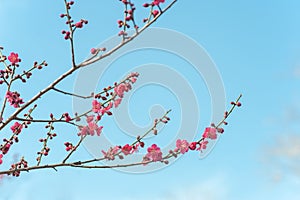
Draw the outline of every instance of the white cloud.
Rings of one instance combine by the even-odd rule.
[[[262,157],[263,163],[266,164],[267,170],[272,173],[273,180],[278,182],[287,177],[296,177],[300,180],[300,134],[282,133],[280,137],[279,136],[272,146],[265,147],[262,152],[263,152]]]
[[[174,188],[167,197],[163,199],[170,200],[223,200],[227,199],[228,193],[228,188],[226,188],[226,182],[224,178],[221,176],[217,176],[219,177],[214,177],[208,180],[203,181],[196,183],[192,182],[191,185],[186,185],[180,188]]]
[[[295,67],[293,71],[293,76],[297,78],[300,78],[300,66],[296,67]]]

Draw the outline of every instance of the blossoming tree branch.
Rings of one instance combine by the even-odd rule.
[[[48,86],[29,99],[22,99],[22,91],[16,91],[14,86],[18,82],[28,83],[27,80],[31,78],[32,74],[48,66],[47,61],[35,62],[28,70],[21,67],[22,60],[16,52],[5,53],[4,48],[0,46],[0,62],[4,65],[0,72],[0,83],[4,92],[5,90],[2,106],[0,112],[0,135],[1,139],[0,148],[0,175],[6,175],[19,176],[21,172],[47,168],[56,169],[62,167],[91,168],[112,168],[127,167],[139,165],[149,165],[154,162],[160,162],[163,164],[168,164],[170,158],[175,158],[180,154],[185,154],[191,151],[204,151],[209,142],[217,139],[218,135],[224,133],[223,125],[227,125],[227,119],[235,108],[241,106],[240,100],[241,94],[236,100],[231,103],[231,108],[225,112],[222,120],[205,128],[199,139],[194,141],[188,141],[183,138],[177,140],[173,149],[170,149],[168,154],[164,155],[157,144],[146,144],[145,137],[151,134],[157,135],[159,131],[156,126],[168,123],[170,110],[155,120],[152,127],[146,132],[139,135],[135,140],[123,145],[119,145],[113,146],[108,149],[102,149],[99,146],[99,152],[102,152],[102,156],[88,160],[84,160],[70,161],[71,156],[76,153],[80,146],[87,137],[101,137],[101,131],[106,127],[100,126],[102,118],[112,115],[112,108],[122,106],[122,100],[126,94],[131,90],[140,75],[135,72],[130,73],[126,78],[106,87],[97,93],[93,93],[89,96],[84,96],[59,89],[57,85],[62,82],[74,72],[100,60],[112,54],[135,38],[158,19],[177,2],[174,0],[168,3],[163,0],[152,0],[142,5],[148,12],[147,17],[140,19],[135,19],[135,4],[130,0],[118,0],[124,5],[124,18],[117,21],[118,26],[121,30],[118,34],[122,41],[112,49],[100,48],[91,48],[91,57],[80,63],[76,63],[74,43],[75,41],[75,33],[87,25],[88,21],[84,19],[77,21],[73,20],[71,13],[71,9],[74,5],[74,1],[70,1],[64,0],[65,8],[65,12],[60,15],[67,25],[67,29],[62,31],[63,38],[70,43],[71,59],[72,64],[69,69],[55,80]],[[55,116],[49,111],[48,119],[40,119],[33,117],[35,112],[39,112],[39,107],[36,101],[42,97],[52,91],[79,98],[92,99],[92,103],[89,110],[83,113],[77,113],[73,114],[64,112],[58,116]],[[40,123],[45,125],[46,130],[46,135],[38,140],[40,144],[40,148],[37,152],[35,162],[27,161],[25,155],[11,165],[9,169],[1,169],[1,165],[9,160],[7,156],[13,154],[15,146],[22,141],[22,137],[28,137],[25,133],[34,123]],[[51,156],[49,141],[54,140],[59,136],[54,127],[58,124],[71,125],[77,128],[78,141],[65,141],[62,145],[65,149],[65,155],[56,163],[47,163],[45,157]],[[129,156],[139,151],[142,147],[148,149],[142,160],[134,163],[114,165],[100,165],[99,161],[106,160],[125,159]],[[127,31],[132,29],[135,31],[131,36]],[[143,23],[142,27],[137,26],[139,20]],[[86,125],[79,124],[80,121],[85,121]]]

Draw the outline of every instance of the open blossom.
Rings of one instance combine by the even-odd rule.
[[[13,133],[17,134],[21,133],[21,131],[23,127],[23,125],[17,122],[16,121],[12,127],[11,125],[11,129]]]
[[[131,145],[127,144],[121,148],[123,149],[121,150],[124,155],[128,155],[133,153],[134,151],[134,149]]]
[[[6,97],[8,101],[10,104],[11,105],[15,108],[16,108],[20,107],[21,106],[19,105],[24,103],[22,98],[20,98],[20,94],[17,92],[13,92],[9,91],[6,93]]]
[[[120,147],[118,146],[113,147],[115,148],[110,147],[110,149],[106,152],[103,150],[101,151],[106,159],[109,160],[113,160],[115,159],[115,155],[117,154],[120,149]]]
[[[101,115],[105,115],[103,114],[108,113],[111,108],[112,108],[113,104],[112,102],[109,103],[107,107],[104,107],[101,103],[96,100],[93,100],[92,104],[92,108],[93,112],[97,113]]]
[[[124,83],[122,83],[118,85],[114,88],[114,90],[117,96],[119,96],[121,98],[125,97],[124,96],[124,92],[127,91],[128,91],[127,85]]]
[[[88,116],[87,119],[88,125],[78,128],[80,129],[80,132],[77,134],[80,136],[90,135],[93,136],[95,135],[95,132],[99,137],[102,131],[103,127],[104,126],[98,126],[93,120],[94,116]]]
[[[145,155],[144,160],[147,161],[152,161],[156,162],[157,161],[161,161],[162,159],[162,153],[160,149],[156,144],[152,144],[152,146],[147,149],[148,153]]]
[[[21,61],[22,60],[18,58],[18,54],[13,52],[11,52],[11,53],[8,57],[8,59],[11,63],[12,65],[16,65],[17,63]]]
[[[204,132],[203,134],[203,138],[208,138],[213,140],[217,138],[217,132],[216,128],[212,127],[207,127]]]
[[[176,142],[176,149],[174,150],[175,152],[180,151],[181,154],[183,154],[187,152],[188,152],[189,148],[189,144],[186,140],[182,140],[178,139]]]
[[[196,149],[199,151],[203,151],[202,150],[206,149],[208,142],[209,141],[203,141],[201,142],[200,143],[200,147]]]
[[[2,157],[3,159],[3,155],[1,154],[0,154],[0,164],[4,163],[3,162]]]
[[[116,109],[120,104],[122,100],[123,99],[119,98],[114,100],[114,105]]]

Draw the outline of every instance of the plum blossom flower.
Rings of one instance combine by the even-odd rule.
[[[110,149],[106,152],[103,150],[101,151],[106,159],[109,160],[113,160],[115,159],[115,155],[117,154],[120,149],[120,146],[116,146],[112,148],[111,146]]]
[[[203,138],[208,138],[213,140],[217,138],[217,132],[216,128],[212,127],[207,127],[204,132],[203,134]]]
[[[120,104],[122,100],[122,98],[119,98],[114,100],[114,105],[116,109]]]
[[[132,154],[134,149],[131,145],[127,144],[121,148],[123,149],[121,150],[124,155],[127,155]]]
[[[152,146],[147,149],[148,153],[145,155],[144,160],[145,161],[152,161],[156,162],[157,161],[161,161],[162,159],[162,153],[160,149],[156,144],[152,144]]]
[[[119,96],[121,98],[125,97],[124,96],[124,92],[127,91],[128,91],[127,85],[123,83],[122,83],[118,85],[114,88],[114,90],[117,96]]]
[[[19,59],[18,54],[13,52],[10,52],[12,53],[8,56],[8,60],[10,61],[12,65],[15,65],[19,63],[17,62],[21,62],[21,59]]]
[[[183,154],[187,152],[188,152],[189,148],[189,144],[186,140],[182,140],[178,139],[176,142],[176,147],[174,151],[176,152],[180,151],[181,154]]]
[[[15,92],[8,91],[6,94],[6,97],[8,101],[10,104],[11,105],[15,108],[16,108],[20,107],[21,106],[19,105],[24,103],[22,98],[20,98],[20,94],[19,93],[15,91]]]
[[[111,108],[112,108],[113,104],[112,102],[109,103],[107,107],[104,107],[101,103],[96,100],[93,100],[92,105],[92,111],[101,115],[105,115],[103,114],[108,113]]]
[[[12,132],[18,135],[20,132],[21,134],[21,131],[23,127],[23,125],[17,122],[16,121],[12,127],[11,125],[11,128]]]
[[[154,0],[152,4],[155,5],[159,5],[160,3],[164,3],[166,1],[164,0]]]
[[[99,126],[93,121],[94,117],[95,116],[88,116],[87,119],[88,125],[84,126],[82,126],[78,129],[80,129],[80,133],[79,131],[78,136],[82,136],[89,135],[94,136],[96,132],[97,136],[100,136],[101,132],[102,132],[103,126]]]
[[[203,141],[201,142],[200,143],[200,147],[196,149],[199,151],[203,151],[202,150],[206,149],[208,142],[209,141]]]

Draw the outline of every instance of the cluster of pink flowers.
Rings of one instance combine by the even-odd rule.
[[[213,140],[217,139],[217,129],[213,127],[207,127],[204,132],[202,136],[204,138],[208,138]]]
[[[103,126],[98,126],[96,122],[94,121],[94,117],[93,115],[91,116],[87,116],[86,122],[87,120],[88,125],[84,126],[82,126],[78,129],[80,129],[80,133],[79,131],[78,136],[82,136],[89,135],[94,136],[96,132],[97,136],[100,136],[101,132],[102,132]]]
[[[111,101],[108,105],[109,106],[104,107],[102,103],[97,101],[98,100],[93,100],[92,103],[92,111],[95,113],[97,113],[97,119],[100,120],[103,115],[106,114],[110,115],[112,114],[110,110],[112,108],[113,104]]]
[[[21,106],[19,105],[24,103],[22,98],[20,98],[20,94],[19,93],[15,91],[15,92],[8,91],[6,94],[6,97],[8,101],[10,104],[11,105],[15,108],[16,108],[20,107]]]
[[[124,93],[127,92],[132,89],[132,88],[131,84],[135,83],[139,74],[140,73],[134,72],[128,76],[126,80],[130,80],[128,82],[124,82],[117,85],[116,83],[114,90],[116,97],[114,100],[114,106],[117,108],[121,102],[124,96]]]
[[[16,121],[12,127],[11,125],[11,128],[12,132],[18,135],[20,133],[21,133],[23,126],[24,125],[17,122]]]
[[[106,159],[109,160],[114,160],[116,155],[121,148],[120,146],[116,146],[112,148],[111,146],[107,152],[106,152],[103,150],[101,151]]]

